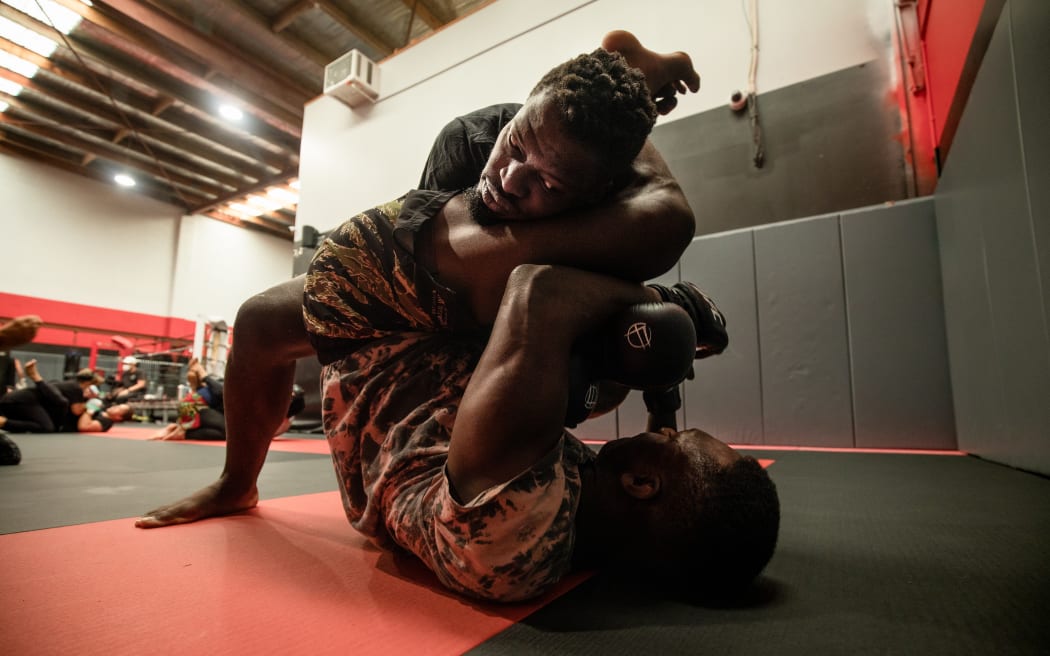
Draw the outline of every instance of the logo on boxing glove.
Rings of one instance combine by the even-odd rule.
[[[643,350],[650,348],[652,341],[652,333],[649,324],[645,322],[634,322],[627,330],[624,336],[631,347],[636,349]]]

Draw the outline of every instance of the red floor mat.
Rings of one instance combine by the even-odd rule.
[[[274,451],[303,453],[322,454],[326,455],[330,453],[327,440],[319,439],[284,437],[277,437],[271,443],[270,450]],[[108,432],[88,433],[82,433],[86,435],[124,439],[148,441],[150,436],[160,431],[161,427],[146,428],[139,426],[129,426],[115,425]],[[183,440],[173,442],[199,445],[220,446],[225,447],[225,441]]]
[[[474,604],[445,591],[419,562],[372,547],[348,525],[336,491],[265,501],[250,513],[165,529],[138,530],[126,519],[0,536],[0,558],[4,573],[0,586],[0,629],[6,654],[356,654],[462,654],[587,578],[576,576],[538,603],[508,606]]]

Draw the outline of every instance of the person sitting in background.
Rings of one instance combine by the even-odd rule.
[[[106,401],[110,403],[125,403],[140,399],[145,395],[148,382],[146,378],[138,368],[138,359],[133,356],[126,356],[122,362],[125,368],[121,375],[118,384],[106,395]]]
[[[226,440],[226,434],[223,397],[223,380],[207,373],[197,358],[192,358],[189,364],[187,374],[187,382],[191,390],[180,402],[178,420],[151,437],[151,440],[171,441],[178,440]],[[290,428],[291,419],[305,407],[302,388],[294,385],[292,397],[285,420],[275,433],[274,437],[282,434]]]

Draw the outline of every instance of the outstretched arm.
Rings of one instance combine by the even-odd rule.
[[[286,414],[294,376],[296,359],[314,354],[302,321],[302,298],[306,276],[299,276],[254,297],[241,306],[235,324],[236,334],[226,371],[224,394],[227,440],[225,467],[218,480],[186,498],[153,510],[137,520],[136,527],[149,528],[189,522],[208,517],[242,511],[255,506],[258,500],[257,481],[271,440]]]

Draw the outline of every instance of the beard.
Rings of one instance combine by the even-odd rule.
[[[492,225],[498,223],[500,219],[484,202],[481,194],[476,186],[466,189],[463,193],[464,197],[470,217],[476,224],[484,226]]]

